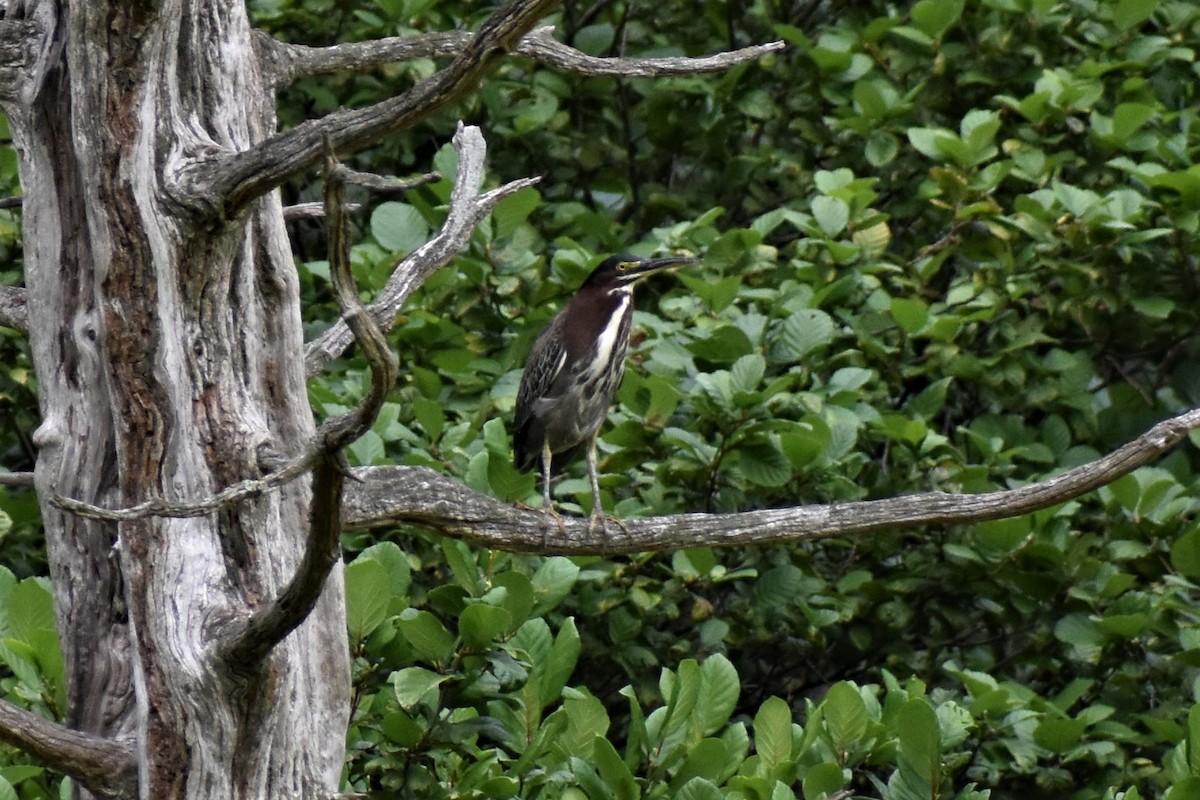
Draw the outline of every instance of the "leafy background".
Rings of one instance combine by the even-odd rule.
[[[594,55],[699,55],[782,37],[786,51],[715,76],[621,81],[561,74],[515,58],[459,107],[356,157],[356,167],[395,174],[455,167],[447,143],[458,118],[484,127],[494,182],[538,174],[542,183],[503,202],[476,233],[468,251],[424,286],[391,336],[406,372],[375,430],[352,447],[355,462],[430,465],[502,500],[539,502],[534,478],[512,470],[507,429],[523,359],[539,330],[600,257],[615,251],[703,253],[703,264],[640,290],[628,372],[600,444],[605,507],[621,517],[879,498],[924,490],[983,491],[1023,484],[1087,461],[1200,401],[1197,120],[1200,7],[1182,0],[922,0],[918,2],[565,2],[553,21],[560,39]],[[1189,446],[1087,497],[1026,517],[974,526],[886,532],[858,539],[614,558],[543,558],[482,551],[414,529],[354,532],[345,538],[355,705],[346,787],[375,797],[682,798],[1188,798],[1200,796],[1197,456]],[[63,712],[36,504],[20,491],[0,490],[0,644],[5,696],[53,716]],[[284,39],[312,44],[475,26],[493,7],[473,2],[252,0],[256,22]],[[366,198],[352,262],[366,297],[443,218],[450,180],[394,198]],[[281,125],[400,91],[438,66],[427,59],[372,72],[305,79],[281,97]],[[0,444],[9,468],[29,468],[36,405],[22,339],[0,328]],[[334,318],[319,223],[292,226],[311,336]],[[314,409],[324,416],[353,405],[364,387],[364,362],[350,355],[310,384]],[[63,791],[57,778],[7,751],[0,792],[36,799]],[[16,216],[0,210],[0,281],[21,280]],[[586,514],[591,495],[580,464],[555,489],[561,509]],[[0,186],[16,190],[14,158],[0,147]],[[285,187],[288,202],[318,197],[315,183]]]

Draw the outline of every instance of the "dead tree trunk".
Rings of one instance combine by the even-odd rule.
[[[315,429],[307,399],[299,292],[276,187],[318,163],[331,145],[351,150],[395,132],[466,93],[509,49],[569,69],[598,74],[648,75],[714,71],[778,48],[773,45],[701,60],[634,61],[589,59],[554,42],[546,30],[525,35],[553,3],[539,0],[505,4],[473,35],[451,34],[316,50],[287,46],[253,34],[241,0],[122,1],[12,0],[0,3],[0,98],[17,146],[22,190],[25,289],[0,296],[0,321],[29,331],[42,404],[36,483],[43,513],[70,697],[67,728],[0,702],[0,740],[15,743],[81,780],[84,794],[125,798],[319,798],[337,793],[349,706],[349,671],[340,570],[335,566],[339,472],[331,458],[354,424]],[[393,99],[275,133],[273,91],[299,75],[430,55],[455,56],[446,68]],[[492,203],[522,182],[481,195],[482,137],[465,133],[451,215],[440,235],[399,266],[395,281],[369,314],[383,323],[430,272],[451,258]],[[349,343],[346,325],[337,325],[307,354],[317,370]]]
[[[45,500],[55,493],[110,507],[128,506],[152,497],[180,501],[206,496],[241,480],[261,476],[275,460],[292,457],[315,431],[306,397],[298,290],[277,194],[271,193],[222,220],[195,205],[182,187],[190,171],[214,152],[244,151],[273,133],[274,109],[261,81],[243,4],[143,3],[33,4],[31,13],[43,50],[8,108],[21,166],[30,333],[42,404],[37,481],[46,524],[69,687],[71,725],[83,731],[138,742],[138,771],[142,797],[277,797],[326,795],[337,788],[348,707],[349,678],[340,577],[335,571],[311,617],[263,662],[246,666],[218,657],[232,625],[275,595],[295,571],[307,542],[310,489],[303,478],[265,496],[198,518],[151,517],[114,524],[65,513]]]

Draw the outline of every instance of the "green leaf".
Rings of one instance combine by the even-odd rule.
[[[1112,134],[1119,144],[1125,143],[1156,115],[1156,110],[1154,106],[1141,103],[1120,103],[1114,111],[1112,125]]]
[[[748,482],[756,486],[769,487],[785,486],[793,476],[791,462],[779,448],[769,441],[763,443],[739,447],[736,453],[736,463],[738,470]]]
[[[704,738],[690,747],[683,765],[677,771],[672,781],[675,785],[686,782],[698,777],[713,781],[719,780],[727,764],[729,756],[726,744],[721,739],[711,738]]]
[[[764,357],[758,353],[753,353],[740,357],[730,368],[730,376],[731,388],[735,394],[740,393],[751,393],[757,390],[765,374],[766,362]]]
[[[531,579],[536,602],[531,613],[535,616],[540,616],[558,606],[570,593],[578,577],[580,570],[578,566],[568,558],[555,556],[543,560]]]
[[[919,787],[917,794],[924,798],[933,797],[933,791],[940,786],[941,778],[940,740],[938,721],[934,710],[924,698],[911,698],[900,710],[896,725],[899,745],[899,771],[902,783],[911,788]]]
[[[900,328],[910,335],[917,334],[925,328],[929,320],[929,310],[921,300],[905,298],[892,298],[890,306],[890,311]]]
[[[608,788],[614,792],[613,796],[621,800],[640,800],[641,795],[636,782],[628,767],[610,742],[602,736],[596,736],[593,746],[593,757],[596,767]]]
[[[408,667],[393,673],[389,678],[399,705],[406,710],[410,710],[427,698],[431,706],[436,705],[436,697],[433,693],[440,684],[448,680],[450,676],[442,675],[420,667]]]
[[[786,702],[779,698],[772,696],[763,702],[755,716],[753,724],[755,751],[768,770],[791,759],[792,753],[792,716],[791,709]]]
[[[1170,551],[1170,557],[1172,565],[1178,572],[1193,580],[1200,580],[1200,528],[1193,527],[1177,539],[1172,545]]]
[[[392,594],[392,580],[384,566],[377,560],[361,557],[345,567],[345,593],[347,625],[352,641],[361,641],[379,627],[386,617]]]
[[[718,653],[708,657],[700,666],[700,684],[699,697],[695,711],[698,721],[699,733],[703,736],[712,735],[725,726],[736,706],[740,691],[740,685],[736,668],[724,655]]]
[[[483,576],[472,551],[464,542],[444,537],[441,541],[441,547],[446,560],[458,584],[468,591],[472,597],[480,597],[484,592]]]
[[[1022,516],[979,523],[974,530],[974,539],[985,550],[1000,554],[1007,554],[1022,545],[1031,532],[1032,526],[1031,516]]]
[[[7,779],[0,777],[0,800],[18,800],[18,796],[13,786]]]
[[[1193,776],[1200,776],[1200,702],[1192,705],[1188,712],[1187,723],[1186,748],[1187,764]]]
[[[541,196],[535,187],[525,187],[501,199],[493,208],[491,213],[496,238],[510,236],[519,225],[523,224],[541,200]]]
[[[914,26],[934,40],[941,38],[960,17],[964,6],[964,0],[922,0],[913,6],[911,13]]]
[[[848,682],[843,681],[833,685],[826,694],[821,704],[826,727],[836,750],[840,753],[850,752],[859,741],[866,735],[869,719],[865,704],[857,688]]]
[[[815,197],[812,203],[812,211],[814,218],[824,233],[830,237],[836,236],[844,230],[850,219],[850,209],[846,202],[838,198],[823,195]]]
[[[805,772],[802,782],[802,789],[805,800],[821,800],[838,792],[844,788],[845,782],[842,767],[835,762],[823,762],[812,766]]]
[[[744,332],[735,325],[722,325],[707,332],[704,338],[687,344],[687,349],[697,356],[714,363],[733,363],[739,358],[754,351],[754,346]]]
[[[485,601],[492,605],[499,605],[510,613],[512,621],[509,628],[510,632],[525,622],[531,614],[535,601],[534,591],[531,579],[521,572],[510,570],[495,575],[492,580],[493,589],[483,597]]]
[[[429,238],[430,227],[417,209],[409,204],[395,201],[387,201],[379,205],[372,214],[370,224],[372,235],[381,246],[390,251],[408,253],[420,246]]]
[[[1158,0],[1118,0],[1114,14],[1114,21],[1122,30],[1127,30],[1139,25],[1150,17],[1158,7]]]
[[[832,341],[835,331],[833,320],[828,314],[818,309],[802,309],[787,317],[772,336],[770,355],[771,360],[776,363],[795,363],[814,350]]]
[[[663,726],[663,735],[667,736],[687,724],[698,700],[701,684],[699,664],[693,659],[685,659],[680,662],[676,671],[663,670],[660,679],[660,691],[667,700],[666,713],[666,721]]]
[[[724,796],[716,784],[702,777],[693,777],[682,786],[673,796],[674,800],[724,800]]]
[[[595,739],[605,735],[610,723],[608,715],[603,704],[594,697],[578,692],[570,692],[563,699],[563,708],[568,718],[567,728],[555,743],[557,750],[566,754],[576,755],[582,758],[590,758]]]
[[[1062,754],[1075,747],[1087,726],[1083,720],[1076,719],[1048,717],[1042,720],[1034,731],[1033,738],[1036,744],[1052,752]]]
[[[421,658],[433,663],[444,663],[453,653],[455,638],[434,615],[429,612],[409,608],[401,613],[396,620],[397,628]]]
[[[411,570],[407,557],[396,543],[389,541],[383,541],[370,546],[363,550],[354,561],[369,560],[377,562],[384,568],[390,578],[390,591],[393,597],[402,597],[406,595],[411,583]]]
[[[542,702],[547,705],[557,701],[576,666],[582,647],[581,640],[573,618],[568,617],[561,625],[552,647],[549,658],[541,672],[540,687]]]
[[[489,649],[495,645],[498,638],[509,630],[513,620],[512,615],[507,609],[480,603],[472,603],[459,615],[459,633],[467,647],[478,652]]]

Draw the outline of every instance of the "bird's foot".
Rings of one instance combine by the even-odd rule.
[[[543,546],[548,544],[551,527],[550,522],[551,517],[557,525],[558,533],[564,537],[567,535],[563,518],[552,506],[542,508],[546,523],[543,529]]]
[[[595,530],[596,526],[598,525],[602,534],[605,538],[609,538],[611,534],[609,526],[610,521],[616,524],[622,531],[627,538],[630,534],[628,527],[617,517],[611,517],[602,511],[592,513],[589,522],[589,533]]]

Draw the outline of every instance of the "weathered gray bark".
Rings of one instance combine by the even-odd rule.
[[[266,195],[229,221],[190,217],[177,189],[180,175],[215,151],[242,152],[273,133],[274,108],[262,86],[242,3],[30,3],[25,8],[46,47],[6,108],[20,157],[29,330],[41,393],[37,486],[43,499],[55,493],[114,507],[156,496],[174,500],[209,494],[231,483],[261,474],[260,453],[289,457],[314,433],[306,395],[297,283],[277,194]],[[194,520],[151,518],[118,524],[91,521],[42,503],[69,684],[70,726],[108,738],[136,741],[141,797],[326,797],[338,787],[348,706],[349,675],[340,574],[335,571],[310,618],[261,662],[241,670],[214,655],[229,626],[275,595],[295,570],[306,547],[309,501],[308,479],[297,480],[276,493]]]
[[[517,47],[554,0],[515,0],[499,7],[476,34],[435,43],[439,53],[456,55],[448,67],[392,99],[275,133],[273,91],[290,77],[338,64],[345,51],[295,51],[253,35],[241,0],[10,0],[0,4],[0,97],[18,150],[22,195],[25,288],[0,291],[0,322],[29,332],[43,415],[35,480],[42,509],[68,684],[68,728],[0,702],[0,736],[80,780],[80,794],[119,798],[322,798],[336,794],[350,703],[341,572],[335,565],[341,476],[334,453],[364,419],[315,430],[307,400],[298,288],[275,186],[328,156],[328,145],[354,149],[402,129],[471,90],[506,51]],[[482,136],[468,128],[461,137],[472,142],[443,232],[404,263],[370,315],[388,324],[400,302],[465,244],[473,225],[521,181],[481,194]],[[352,340],[341,322],[309,350],[309,368],[317,369]],[[575,51],[551,44],[543,31],[525,46],[534,57],[564,65]],[[654,75],[654,62],[591,64],[578,53],[577,69]],[[356,68],[397,58],[394,40],[352,54]],[[726,67],[780,47],[776,44],[718,59]],[[690,72],[717,69],[719,61],[705,60]],[[352,318],[354,335],[362,343],[368,331]],[[686,69],[674,58],[658,74]]]

